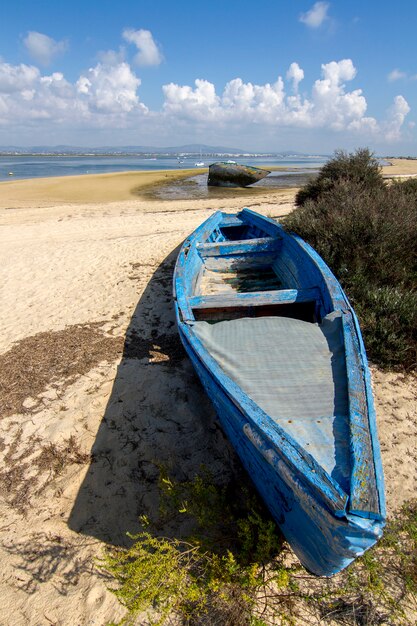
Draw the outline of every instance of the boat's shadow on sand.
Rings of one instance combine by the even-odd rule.
[[[125,545],[127,541],[126,532],[136,532],[140,529],[139,516],[145,515],[155,518],[158,514],[160,494],[159,482],[161,466],[176,480],[191,480],[204,465],[210,472],[216,482],[227,482],[240,466],[233,450],[220,429],[213,409],[196,376],[180,343],[176,327],[172,295],[172,275],[178,248],[165,259],[152,276],[133,314],[125,339],[123,354],[108,403],[91,452],[91,463],[77,496],[68,521],[70,529],[115,545]]]

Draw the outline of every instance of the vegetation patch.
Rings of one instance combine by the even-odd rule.
[[[84,374],[103,361],[112,361],[122,354],[123,346],[123,338],[106,335],[102,329],[102,323],[75,324],[59,331],[42,332],[18,341],[10,350],[0,356],[0,415],[4,417],[13,414],[37,409],[41,403],[38,396],[50,386],[55,386],[61,390],[74,382],[75,379]],[[29,410],[24,403],[27,398],[33,398],[33,404]]]
[[[88,463],[91,459],[89,454],[82,451],[75,437],[72,435],[60,445],[50,442],[42,446],[40,454],[34,459],[32,465],[36,467],[41,471],[48,471],[53,478],[61,474],[65,467],[70,464],[78,464],[80,465]]]
[[[117,582],[117,586],[111,589],[128,611],[123,624],[134,624],[139,614],[144,614],[152,624],[163,624],[174,612],[183,624],[250,624],[258,590],[274,579],[282,581],[282,575],[279,568],[267,576],[266,567],[274,555],[280,552],[283,541],[282,536],[251,486],[243,487],[235,483],[228,485],[215,485],[209,472],[204,470],[191,481],[176,484],[162,470],[160,477],[160,514],[157,521],[142,517],[143,533],[129,537],[133,540],[130,548],[108,548],[98,564],[100,569]],[[161,535],[161,528],[168,529],[167,534]]]
[[[50,484],[51,480],[62,474],[67,467],[74,464],[80,465],[87,464],[90,460],[90,454],[83,452],[76,439],[73,435],[59,444],[50,442],[44,443],[38,437],[31,437],[28,441],[28,447],[20,448],[22,436],[22,431],[18,430],[12,443],[3,458],[0,473],[0,493],[9,506],[24,514],[31,505],[32,498],[38,496]]]
[[[98,565],[101,572],[109,578],[109,587],[128,611],[121,624],[166,624],[252,626],[321,624],[367,626],[382,624],[409,626],[417,615],[417,501],[407,504],[389,524],[384,537],[376,546],[344,571],[331,579],[317,577],[308,573],[296,560],[252,487],[242,488],[242,481],[224,486],[214,484],[208,472],[204,471],[192,481],[176,484],[162,472],[160,481],[161,493],[161,514],[159,519],[152,521],[142,517],[143,531],[131,537],[131,548],[108,547]],[[162,534],[161,527],[172,530]]]
[[[296,198],[297,209],[283,219],[283,225],[289,230],[295,232],[312,245],[331,268],[346,291],[359,317],[367,350],[372,360],[380,366],[398,369],[416,369],[417,359],[417,180],[388,183],[383,179],[378,161],[364,148],[349,155],[340,151],[322,169],[317,179],[300,190]]]

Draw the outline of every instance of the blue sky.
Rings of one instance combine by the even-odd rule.
[[[68,144],[89,146],[112,145],[178,145],[186,143],[220,144],[249,150],[268,151],[294,150],[321,153],[366,146],[380,154],[416,154],[417,68],[416,40],[417,2],[409,0],[387,5],[374,1],[326,2],[266,0],[257,4],[247,0],[205,3],[128,0],[73,1],[23,0],[0,5],[0,145]]]

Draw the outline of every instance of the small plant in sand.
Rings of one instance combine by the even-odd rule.
[[[145,527],[142,533],[130,537],[134,543],[127,549],[108,549],[98,566],[117,581],[118,585],[113,591],[129,611],[123,623],[132,625],[139,613],[145,612],[153,624],[163,624],[167,616],[175,612],[185,623],[223,623],[242,625],[264,623],[255,610],[259,595],[265,594],[272,582],[283,587],[288,585],[290,579],[281,566],[268,568],[268,564],[281,549],[282,539],[279,531],[251,489],[243,489],[232,498],[228,488],[214,485],[208,473],[202,469],[202,474],[187,482],[176,483],[162,472],[160,481],[161,491],[161,515],[160,524],[179,516],[189,529],[190,536],[185,540],[159,535],[146,518],[141,518]]]
[[[151,623],[162,624],[171,612],[182,610],[185,615],[189,606],[194,605],[196,609],[200,603],[204,603],[204,596],[194,573],[200,565],[201,557],[198,546],[174,539],[154,536],[146,531],[135,535],[128,534],[133,543],[129,549],[108,549],[99,566],[113,577],[118,584],[117,588],[111,589],[118,599],[126,607],[128,614],[121,624],[134,624],[139,613],[150,612]],[[156,609],[157,613],[152,619],[152,609]]]
[[[369,626],[391,624],[389,625],[407,626],[416,622],[417,608],[417,500],[404,505],[395,518],[389,522],[382,540],[349,568],[333,580],[339,582],[339,589],[334,589],[334,582],[329,582],[333,587],[328,595],[318,588],[311,598],[320,609],[321,614],[332,623],[349,625],[358,624]]]
[[[74,435],[71,435],[68,439],[63,441],[61,445],[50,442],[42,446],[40,453],[32,463],[42,471],[48,471],[53,477],[57,476],[70,464],[77,464],[81,465],[90,462],[90,455],[82,451],[79,444]]]
[[[372,626],[385,624],[408,626],[417,609],[417,502],[408,503],[390,524],[379,544],[334,578],[324,579],[310,575],[292,556],[256,494],[250,489],[233,489],[233,498],[229,486],[216,486],[207,472],[203,471],[191,481],[178,483],[161,472],[161,516],[156,526],[142,517],[143,531],[133,536],[131,548],[108,548],[99,563],[99,568],[117,584],[111,589],[128,612],[120,624],[132,625],[140,623],[161,624],[171,623],[207,626],[226,624],[232,626],[253,626],[329,624]],[[168,521],[171,528],[175,517],[190,529],[190,536],[184,539],[172,536],[172,532],[162,537],[157,528]]]

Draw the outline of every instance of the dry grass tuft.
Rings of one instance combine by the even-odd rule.
[[[63,381],[67,387],[78,377],[86,373],[102,361],[112,361],[122,354],[124,338],[108,336],[102,330],[102,323],[71,325],[60,331],[42,332],[19,341],[7,352],[0,356],[0,415],[4,416],[36,410],[41,401],[35,401],[31,409],[25,408],[24,401],[30,397],[35,399],[52,384]]]
[[[91,459],[90,454],[81,451],[76,438],[72,435],[60,445],[52,442],[44,443],[38,438],[31,437],[28,441],[29,446],[16,450],[22,442],[21,431],[18,431],[4,459],[4,467],[0,471],[0,493],[8,504],[22,514],[26,513],[31,504],[32,497],[37,496],[41,493],[51,480],[62,474],[66,467],[76,464],[81,465],[88,463]]]
[[[61,446],[51,442],[43,446],[41,452],[38,457],[34,460],[33,464],[41,471],[49,471],[54,477],[60,474],[68,464],[84,464],[90,462],[90,454],[82,452],[77,441],[72,434]]]

